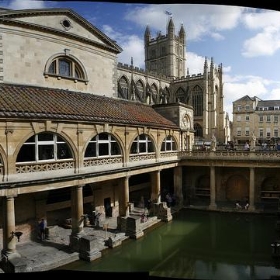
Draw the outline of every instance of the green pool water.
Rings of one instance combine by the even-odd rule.
[[[211,212],[185,209],[173,215],[173,220],[167,223],[161,223],[154,228],[146,231],[143,237],[137,240],[130,239],[124,242],[118,247],[104,251],[101,258],[92,262],[78,261],[60,268],[64,270],[73,271],[119,273],[140,273],[145,272],[152,277],[162,277],[188,279],[274,279],[280,276],[280,271],[277,267],[278,260],[272,257],[272,250],[271,243],[278,239],[279,233],[276,229],[276,215]]]

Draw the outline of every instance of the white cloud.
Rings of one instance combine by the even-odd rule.
[[[203,73],[203,69],[205,60],[205,57],[200,56],[192,52],[187,52],[186,55],[186,75],[188,71],[190,75],[195,74]]]
[[[262,10],[262,13],[248,13],[243,15],[242,21],[245,27],[252,31],[260,30],[256,35],[248,39],[244,42],[243,47],[242,55],[246,57],[266,56],[270,56],[280,49],[280,12],[267,10]]]
[[[280,46],[280,28],[278,29],[277,29],[273,27],[266,27],[262,32],[244,42],[243,47],[242,55],[246,57],[266,56],[270,56],[274,54],[275,52],[279,50]],[[280,22],[280,17],[279,20]]]
[[[278,11],[262,10],[262,12],[255,13],[251,13],[249,12],[243,15],[242,20],[242,21],[246,28],[254,30],[260,29],[260,30],[264,29],[269,26],[273,26],[277,28],[280,28],[280,12]]]
[[[237,100],[246,95],[250,97],[256,96],[262,99],[268,99],[268,92],[267,87],[271,82],[260,77],[250,76],[230,76],[226,74],[224,76],[224,93],[226,93],[224,96],[224,110],[228,112],[231,120],[232,118],[232,103]]]
[[[14,0],[10,2],[8,6],[9,9],[19,10],[22,9],[38,9],[45,8],[45,4],[44,1],[30,0]]]
[[[188,40],[201,40],[206,35],[212,36],[216,39],[220,39],[224,37],[217,32],[220,31],[234,29],[240,21],[243,11],[247,10],[247,8],[241,7],[217,5],[170,4],[167,5],[164,4],[158,5],[140,6],[135,9],[129,11],[125,18],[141,26],[146,26],[147,24],[153,29],[158,30],[162,30],[162,26],[166,26],[169,19],[169,16],[164,15],[166,10],[171,12],[177,16],[173,18],[175,26],[180,26],[180,23],[184,25],[185,30],[187,30],[187,36]]]

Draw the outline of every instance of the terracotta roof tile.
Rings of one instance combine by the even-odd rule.
[[[0,118],[48,119],[61,120],[83,121],[98,122],[96,123],[104,122],[130,125],[147,126],[157,128],[168,128],[179,129],[176,124],[168,120],[155,111],[151,106],[140,103],[90,94],[65,90],[39,87],[4,84],[0,84]]]

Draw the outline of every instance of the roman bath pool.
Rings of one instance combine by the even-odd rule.
[[[273,249],[272,244],[280,236],[276,226],[277,216],[270,214],[259,214],[231,212],[216,212],[184,209],[173,215],[173,220],[167,223],[161,223],[152,229],[146,230],[144,236],[137,240],[130,239],[123,242],[121,246],[103,251],[100,259],[90,262],[78,261],[60,268],[59,270],[92,272],[125,273],[136,273],[147,272],[149,276],[188,279],[272,279],[278,278],[280,274],[278,267],[279,260],[272,256]]]

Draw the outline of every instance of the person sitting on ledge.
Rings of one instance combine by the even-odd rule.
[[[247,200],[244,207],[245,210],[248,210],[249,206],[249,202]]]
[[[236,205],[236,209],[242,209],[242,206],[241,206],[239,201],[237,201],[235,205]]]

